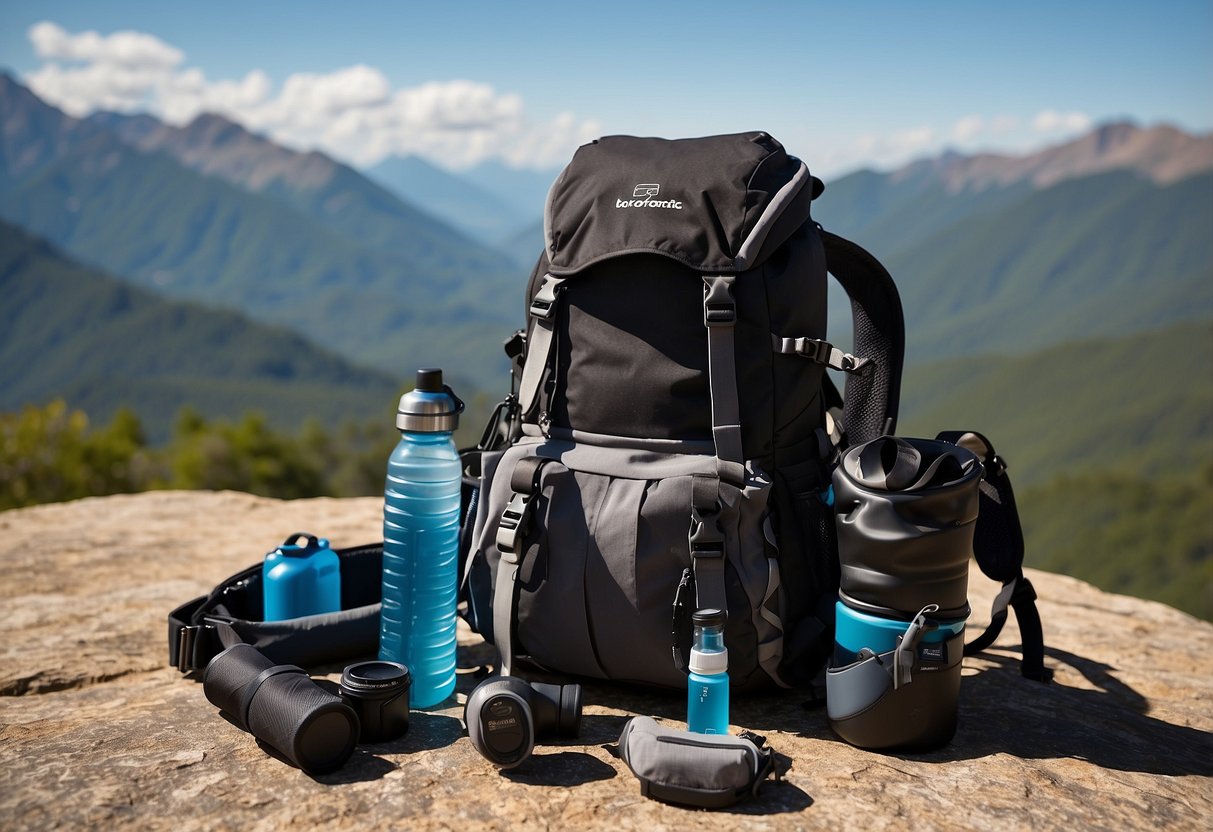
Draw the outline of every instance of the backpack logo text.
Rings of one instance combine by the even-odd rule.
[[[660,183],[642,183],[636,185],[631,199],[617,199],[615,208],[639,208],[643,207],[682,210],[683,206],[681,201],[673,200],[659,200],[655,199],[660,190]]]

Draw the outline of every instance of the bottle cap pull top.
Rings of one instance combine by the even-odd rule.
[[[442,371],[440,368],[424,368],[417,370],[415,380],[415,390],[422,392],[442,393],[444,390]]]
[[[423,368],[416,372],[415,389],[401,396],[397,412],[396,425],[398,430],[420,433],[451,432],[457,428],[459,415],[464,409],[464,404],[443,381],[442,370],[438,368]]]

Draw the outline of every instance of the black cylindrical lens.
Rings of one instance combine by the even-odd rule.
[[[385,742],[403,736],[409,728],[409,694],[411,679],[408,668],[402,664],[386,661],[371,661],[350,665],[344,669],[340,686],[342,698],[358,715],[361,728],[361,743]]]
[[[235,719],[237,723],[309,774],[323,774],[339,768],[348,759],[357,743],[359,728],[357,715],[340,698],[323,690],[300,668],[287,665],[275,665],[249,644],[237,644],[215,656],[208,665],[203,678],[204,692],[208,700]]]

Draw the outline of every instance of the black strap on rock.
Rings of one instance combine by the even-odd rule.
[[[254,564],[222,581],[209,593],[182,604],[168,615],[168,663],[183,673],[201,672],[215,655],[238,640],[254,646],[277,664],[318,665],[375,654],[378,648],[382,561],[382,543],[335,550],[340,562],[342,582],[342,611],[282,621],[263,621],[262,563]]]
[[[1023,573],[1024,539],[1011,483],[1006,473],[1007,465],[984,435],[971,431],[948,431],[939,433],[937,440],[964,447],[976,454],[983,464],[984,474],[980,485],[980,508],[974,536],[974,555],[984,575],[1004,584],[993,604],[990,624],[984,633],[965,647],[965,656],[982,652],[994,643],[1006,623],[1008,607],[1014,610],[1020,631],[1022,656],[1021,669],[1023,677],[1047,683],[1052,677],[1052,671],[1044,667],[1044,643],[1041,621],[1035,602],[1037,597],[1033,586]]]

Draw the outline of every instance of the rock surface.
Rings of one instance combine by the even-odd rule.
[[[206,702],[200,685],[165,667],[166,612],[248,565],[293,530],[314,530],[342,547],[379,539],[379,499],[275,501],[236,493],[159,492],[21,509],[0,514],[0,694],[0,817],[5,828],[273,829],[286,828],[601,828],[654,831],[710,824],[719,828],[942,829],[1211,828],[1213,807],[1213,626],[1156,603],[1110,595],[1073,579],[1033,572],[1056,682],[1045,687],[1020,677],[1015,659],[1017,632],[1012,622],[989,655],[966,660],[958,735],[946,749],[923,755],[883,755],[853,749],[832,736],[822,711],[804,708],[804,692],[735,701],[732,723],[766,735],[787,769],[783,781],[766,783],[759,798],[709,817],[646,799],[628,769],[608,750],[629,715],[650,714],[676,721],[685,715],[682,697],[589,684],[581,739],[541,746],[528,766],[503,776],[475,753],[461,728],[462,704],[488,651],[465,633],[456,701],[429,712],[414,712],[409,735],[390,744],[362,747],[340,772],[314,779],[267,755]],[[982,624],[995,588],[975,571],[971,586],[975,625]]]

